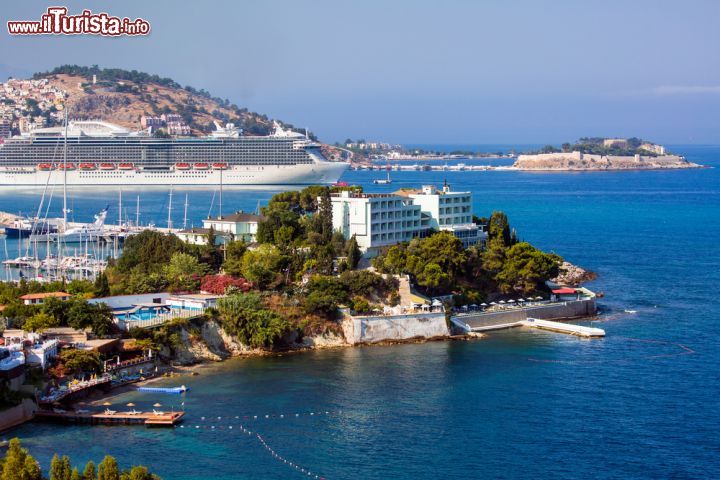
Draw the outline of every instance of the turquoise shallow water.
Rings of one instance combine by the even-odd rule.
[[[600,274],[590,287],[605,293],[600,321],[592,323],[606,330],[606,339],[589,341],[547,332],[515,331],[493,334],[480,341],[435,343],[322,351],[268,358],[234,360],[204,368],[198,376],[182,380],[193,389],[185,396],[186,428],[173,430],[65,426],[29,424],[13,431],[46,466],[53,452],[69,454],[76,463],[113,454],[124,464],[148,464],[166,479],[308,478],[272,457],[255,438],[227,428],[240,422],[261,434],[278,454],[327,478],[615,478],[717,478],[720,474],[720,438],[717,434],[720,402],[717,287],[720,283],[720,257],[716,247],[720,231],[720,169],[679,171],[583,173],[451,172],[444,173],[410,172],[393,174],[393,186],[368,186],[377,191],[447,179],[455,188],[474,190],[476,213],[485,214],[497,208],[506,211],[521,237]],[[116,202],[116,192],[73,192],[75,215],[81,219],[101,204]],[[182,398],[130,392],[113,400],[117,405],[133,401],[142,409],[160,400],[166,408],[178,408]],[[274,192],[226,191],[225,205],[252,210]],[[143,215],[161,222],[168,197],[164,190],[142,194]],[[673,148],[700,163],[720,166],[720,147],[686,146]],[[38,196],[28,192],[4,192],[0,194],[0,210],[30,209]],[[213,192],[190,191],[191,218],[196,222],[207,213]],[[348,172],[345,181],[369,183],[378,172]],[[328,415],[291,415],[313,411]],[[264,414],[287,416],[264,419]]]

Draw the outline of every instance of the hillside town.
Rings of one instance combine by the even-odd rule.
[[[0,139],[10,137],[13,133],[17,134],[52,125],[62,122],[64,105],[67,98],[67,92],[54,86],[46,79],[32,79],[24,80],[11,78],[0,85]]]

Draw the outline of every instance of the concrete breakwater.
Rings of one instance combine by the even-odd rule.
[[[595,297],[585,299],[555,303],[524,308],[515,308],[501,311],[470,313],[453,316],[453,321],[467,325],[473,329],[490,328],[517,323],[531,318],[545,320],[556,320],[577,318],[593,316],[597,313],[597,307]]]

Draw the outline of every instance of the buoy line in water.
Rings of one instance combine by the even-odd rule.
[[[277,453],[258,432],[252,430],[243,425],[197,425],[175,425],[175,430],[196,431],[204,430],[207,431],[231,431],[246,435],[257,440],[264,449],[270,454],[272,458],[282,463],[308,477],[321,480],[325,480],[325,477],[291,461]]]
[[[659,345],[668,345],[676,347],[681,351],[672,353],[643,356],[637,359],[623,359],[609,360],[605,359],[591,360],[566,360],[544,359],[533,357],[528,358],[528,361],[540,363],[586,364],[621,363],[634,362],[640,360],[649,360],[663,358],[668,358],[686,355],[691,355],[696,353],[693,349],[681,343],[677,342],[653,339],[644,339],[629,337],[612,337],[615,339],[624,340],[632,342],[640,342]]]
[[[343,412],[339,411],[329,411],[323,410],[321,411],[305,412],[285,414],[280,414],[248,415],[224,416],[226,417],[219,416],[215,417],[209,416],[204,416],[200,417],[200,421],[219,421],[224,419],[229,420],[240,420],[249,421],[253,420],[280,419],[288,419],[306,417],[311,417],[326,416],[339,415]]]

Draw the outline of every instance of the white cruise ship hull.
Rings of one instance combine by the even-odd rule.
[[[66,182],[70,186],[113,186],[117,185],[140,186],[191,186],[218,185],[222,182],[226,186],[259,186],[331,184],[337,182],[350,164],[341,162],[316,162],[312,163],[287,165],[262,165],[233,166],[225,170],[212,169],[204,170],[193,169],[187,170],[179,170],[172,168],[168,170],[152,170],[140,168],[128,170],[68,170]],[[65,173],[61,170],[41,170],[31,167],[0,167],[0,186],[31,186],[60,185],[65,181]]]

